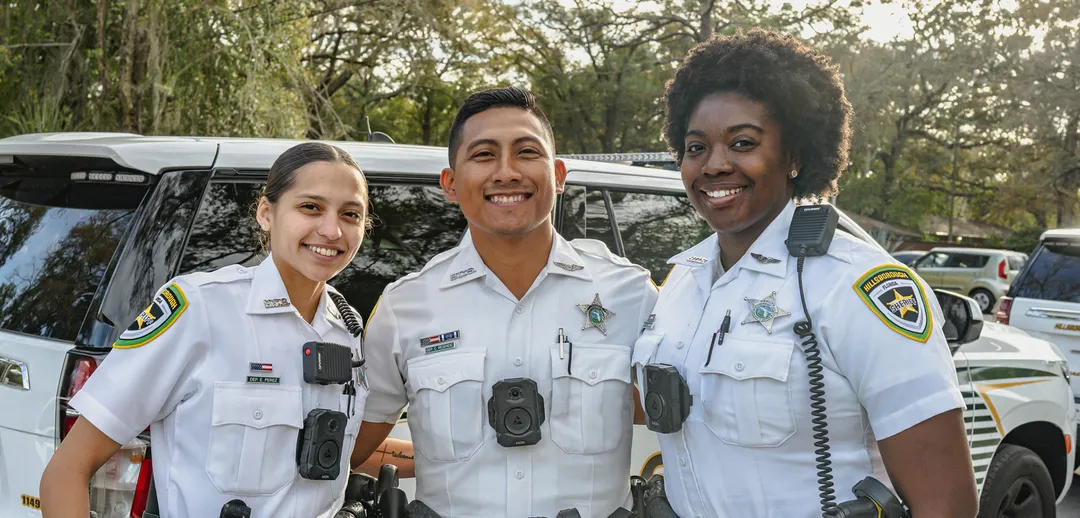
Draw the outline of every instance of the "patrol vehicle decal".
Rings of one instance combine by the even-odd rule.
[[[169,329],[187,308],[188,302],[182,290],[176,283],[172,283],[155,296],[151,304],[138,315],[135,320],[120,336],[113,347],[120,349],[135,348],[144,345],[155,339]]]
[[[855,290],[871,310],[876,315],[891,329],[914,340],[925,343],[928,339],[933,326],[932,317],[926,297],[921,285],[910,272],[895,265],[887,265],[874,268],[864,274],[853,286]]]

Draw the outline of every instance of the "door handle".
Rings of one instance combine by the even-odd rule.
[[[28,368],[25,362],[7,358],[0,357],[0,385],[6,386],[22,390],[29,391],[30,387]]]

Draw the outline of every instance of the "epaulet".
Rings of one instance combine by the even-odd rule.
[[[254,272],[254,268],[245,267],[238,264],[232,264],[210,272],[195,272],[183,275],[178,278],[195,287],[217,283],[226,283],[249,279],[253,278]]]
[[[429,273],[436,267],[454,258],[463,249],[462,245],[440,253],[435,256],[424,265],[419,271],[411,272],[391,283],[386,287],[385,291],[389,292],[395,289],[399,286],[405,283],[419,278]]]
[[[828,250],[827,255],[849,264],[855,264],[861,262],[867,257],[873,257],[880,259],[879,254],[874,253],[876,249],[863,241],[849,234],[838,229]]]
[[[613,263],[625,266],[639,267],[625,258],[612,253],[606,245],[601,241],[592,239],[578,238],[569,241],[570,245],[578,252],[589,256],[609,261]]]

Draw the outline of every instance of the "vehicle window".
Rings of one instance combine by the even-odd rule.
[[[1009,271],[1018,271],[1022,269],[1025,264],[1027,260],[1027,256],[1023,255],[1010,255],[1006,257]]]
[[[583,238],[598,240],[604,242],[611,251],[617,253],[618,249],[604,197],[603,189],[589,188],[582,186],[567,186],[562,196],[563,221],[560,231],[560,235],[568,240]]]
[[[133,210],[123,209],[79,209],[31,205],[0,197],[0,329],[68,341],[74,340],[95,294],[121,239],[131,223]]]
[[[981,268],[985,266],[989,260],[989,256],[985,255],[962,253],[950,253],[946,267],[957,268]]]
[[[459,209],[445,200],[441,188],[430,186],[372,184],[369,188],[375,227],[365,239],[352,263],[331,282],[364,317],[369,314],[386,285],[411,272],[418,271],[436,254],[457,246],[466,228],[466,222]],[[260,183],[213,183],[197,215],[181,265],[181,273],[213,270],[229,264],[241,263],[251,267],[263,260],[250,208],[257,198]]]
[[[947,262],[949,257],[947,254],[939,252],[934,252],[928,254],[917,262],[917,268],[928,268],[943,267]]]
[[[623,192],[611,190],[610,195],[626,256],[633,262],[648,269],[655,283],[662,283],[669,270],[668,259],[702,241],[712,233],[706,221],[700,217],[684,195]]]
[[[1055,245],[1045,244],[1040,246],[1030,259],[1027,271],[1013,286],[1010,295],[1014,297],[1070,302],[1080,302],[1080,243]]]

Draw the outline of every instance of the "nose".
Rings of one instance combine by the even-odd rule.
[[[499,184],[519,181],[523,178],[521,174],[516,168],[513,153],[503,153],[499,160],[497,169],[491,177],[492,181]]]
[[[317,231],[319,235],[329,240],[335,240],[341,237],[343,234],[337,214],[328,212],[320,219]]]
[[[715,146],[709,150],[709,154],[702,169],[702,174],[712,176],[730,173],[733,171],[732,163],[725,147],[721,146]]]

